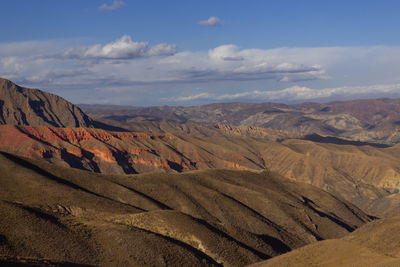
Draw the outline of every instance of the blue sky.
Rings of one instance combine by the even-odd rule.
[[[186,1],[139,1],[123,0],[59,1],[3,0],[1,4],[0,28],[3,33],[0,37],[0,76],[10,79],[24,86],[34,87],[58,94],[75,103],[103,103],[137,105],[188,105],[232,101],[268,101],[292,103],[374,97],[400,97],[400,36],[399,1]]]

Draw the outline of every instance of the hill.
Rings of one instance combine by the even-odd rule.
[[[269,260],[251,265],[252,267],[271,266],[400,266],[400,216],[386,219],[374,221],[363,226],[357,230],[343,238],[323,241],[309,245]]]
[[[274,173],[221,170],[196,171],[180,174],[157,173],[136,175],[105,175],[61,167],[41,161],[26,159],[2,152],[0,156],[0,217],[0,258],[6,262],[24,261],[43,262],[58,262],[95,265],[198,266],[222,265],[231,266],[242,266],[275,256],[318,240],[341,237],[372,219],[353,205],[315,187],[302,183],[292,182]]]

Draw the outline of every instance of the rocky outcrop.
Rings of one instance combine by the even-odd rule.
[[[94,122],[78,107],[58,96],[53,94],[47,93],[37,89],[30,89],[21,87],[8,80],[0,78],[0,124],[28,125],[35,126],[73,127],[92,127]]]

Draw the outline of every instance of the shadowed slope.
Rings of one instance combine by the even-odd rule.
[[[135,175],[103,175],[58,166],[41,161],[28,160],[4,153],[0,153],[0,214],[3,218],[0,222],[0,259],[16,259],[20,257],[41,261],[64,262],[94,265],[198,266],[211,265],[241,266],[266,259],[321,239],[342,237],[371,219],[354,206],[310,185],[292,182],[273,173],[263,173],[221,170],[196,171],[183,174],[172,174],[158,173]]]
[[[58,96],[35,89],[24,88],[17,85],[8,80],[0,78],[0,124],[30,125],[41,126],[39,125],[61,127],[90,127],[94,124],[87,115],[82,112],[80,108]]]

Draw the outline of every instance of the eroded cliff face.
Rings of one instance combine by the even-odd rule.
[[[56,95],[48,93],[35,89],[24,88],[17,85],[8,80],[0,78],[0,124],[29,125],[39,126],[72,127],[91,127],[93,124],[92,120],[76,106],[62,98]]]
[[[250,169],[262,169],[262,166],[253,163],[238,153],[234,153],[225,159],[225,155],[229,154],[230,150],[220,151],[219,155],[198,146],[193,140],[205,144],[205,141],[193,138],[186,139],[167,134],[163,135],[139,133],[109,132],[104,130],[84,128],[64,128],[3,125],[0,130],[0,149],[30,158],[43,158],[54,163],[102,173],[139,173],[153,171],[183,171],[208,168],[230,168],[243,170]],[[217,147],[210,150],[218,150]]]

